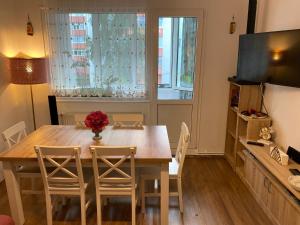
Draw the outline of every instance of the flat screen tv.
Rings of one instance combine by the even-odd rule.
[[[238,61],[236,81],[240,83],[247,83],[251,84],[264,83],[268,83],[287,86],[300,87],[300,29],[296,30],[280,31],[273,32],[250,34],[240,36]]]

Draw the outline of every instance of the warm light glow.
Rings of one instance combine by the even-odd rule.
[[[29,62],[27,62],[26,67],[25,69],[27,73],[32,73],[33,69],[32,71],[32,64]]]
[[[282,52],[276,51],[278,52],[274,52],[272,58],[274,61],[278,61],[281,60],[282,56]]]
[[[10,50],[3,52],[2,53],[5,57],[10,58],[15,57],[17,55],[16,52],[12,51],[8,51]]]
[[[1,52],[5,57],[10,58],[17,58],[15,57],[22,58],[29,58],[27,59],[34,58],[43,58],[45,57],[45,53],[43,52],[36,52],[38,51],[25,53],[18,52],[11,50],[6,50]]]

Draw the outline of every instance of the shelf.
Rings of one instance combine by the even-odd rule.
[[[268,121],[272,119],[269,117],[264,117],[258,118],[246,116],[240,113],[238,113],[238,117],[239,117],[245,121],[247,122],[251,120],[255,120],[266,121]]]
[[[240,88],[241,86],[241,85],[236,83],[232,81],[230,81],[231,84],[235,86]]]
[[[248,141],[245,136],[239,136],[239,139],[238,139],[242,144],[247,142]]]
[[[249,139],[257,136],[256,134],[259,132],[261,127],[269,126],[269,123],[263,120],[270,120],[269,118],[265,119],[258,119],[242,115],[240,111],[251,109],[258,111],[262,110],[261,109],[261,91],[259,85],[240,85],[230,81],[229,99],[227,119],[226,137],[225,146],[225,156],[230,165],[233,167],[234,171],[236,171],[236,168],[243,167],[242,164],[244,164],[245,158],[243,154],[238,152],[244,149],[239,141],[239,136],[244,136]]]
[[[237,154],[240,158],[241,159],[244,161],[245,161],[245,156],[243,152],[239,151],[238,150]]]
[[[236,139],[236,134],[232,131],[228,130],[228,132],[232,137],[232,138]]]
[[[234,106],[236,107],[230,106],[230,108],[233,112],[238,113],[238,109],[239,111],[238,107]]]

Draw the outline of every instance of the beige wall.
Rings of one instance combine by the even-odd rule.
[[[0,15],[0,119],[0,132],[19,121],[24,120],[28,125],[31,131],[31,125],[30,108],[28,108],[28,100],[29,92],[27,87],[17,85],[9,84],[9,75],[7,61],[7,57],[12,55],[18,52],[18,48],[16,44],[17,40],[15,39],[17,30],[14,23],[14,14],[12,13],[14,10],[14,4],[11,1],[1,2]],[[4,141],[0,137],[0,152],[6,148]],[[1,172],[1,164],[0,166],[0,182],[3,178],[3,174]]]
[[[39,1],[1,1],[0,14],[0,132],[22,120],[26,122],[28,132],[33,131],[33,124],[30,97],[29,86],[9,84],[9,73],[7,63],[7,57],[13,57],[21,53],[33,57],[42,57],[44,54],[40,20],[39,5]],[[37,126],[49,123],[49,116],[47,102],[48,85],[35,85],[33,88],[36,113]],[[32,37],[26,35],[26,31],[27,13],[30,13],[37,34]],[[6,150],[6,145],[0,137],[0,151]],[[3,179],[0,167],[0,181]]]
[[[266,89],[265,100],[267,108],[273,120],[274,127],[276,132],[276,142],[283,146],[286,150],[288,146],[293,146],[296,148],[300,149],[300,131],[299,133],[300,125],[300,89],[273,85],[267,85]],[[265,4],[263,14],[258,18],[262,26],[260,31],[270,31],[294,29],[300,29],[300,15],[299,11],[300,5],[300,0],[286,0],[282,1],[274,0],[268,0]]]

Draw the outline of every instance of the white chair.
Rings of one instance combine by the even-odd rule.
[[[131,196],[132,212],[132,225],[136,225],[136,195],[135,191],[136,187],[135,178],[135,161],[134,156],[136,153],[136,147],[120,147],[112,146],[114,147],[102,146],[91,146],[90,149],[92,155],[94,175],[95,181],[96,195],[97,213],[97,225],[101,225],[102,220],[101,213],[101,196],[106,196],[110,197],[119,196]],[[130,159],[130,172],[128,172],[123,168],[119,168]]]
[[[182,184],[182,172],[186,154],[189,142],[190,136],[190,134],[187,125],[183,122],[181,126],[181,129],[180,136],[175,158],[172,158],[172,162],[169,163],[169,179],[172,180],[176,180],[177,184],[177,192],[170,192],[170,197],[174,196],[179,198],[179,204],[180,212],[183,213],[183,207]],[[152,171],[146,170],[148,171],[141,171],[142,175],[141,176],[141,189],[142,213],[145,213],[145,198],[148,197],[160,197],[160,193],[156,191],[155,193],[150,193],[145,191],[145,182],[149,180],[155,181],[160,179],[159,173]]]
[[[80,152],[81,150],[79,146],[62,147],[46,146],[35,146],[35,149],[37,156],[41,172],[44,185],[44,189],[46,201],[47,221],[47,225],[52,225],[52,211],[53,205],[51,200],[51,196],[80,196],[81,212],[81,224],[86,225],[86,211],[91,201],[86,201],[86,191],[88,184],[84,182],[82,167],[80,157]],[[75,159],[76,168],[73,172],[67,166],[70,165]],[[46,165],[48,164],[52,165],[51,170]]]
[[[29,189],[22,189],[22,193],[25,194],[40,194],[43,192],[41,191],[36,189],[35,179],[40,178],[41,178],[39,167],[30,166],[24,166],[20,165],[16,167],[17,177],[20,185],[22,179],[26,179],[24,178],[30,179],[30,184],[31,188]],[[8,148],[10,148],[19,143],[23,138],[27,136],[26,130],[26,126],[24,121],[22,121],[18,123],[9,128],[2,132],[2,134],[3,138],[7,144]]]
[[[144,119],[143,114],[139,113],[120,113],[118,114],[114,114],[112,115],[113,125],[114,128],[124,128],[143,129],[143,123]]]
[[[84,121],[85,121],[85,119],[87,115],[88,114],[81,113],[78,113],[74,114],[75,126],[78,128],[82,128],[80,129],[84,128],[87,128]]]

